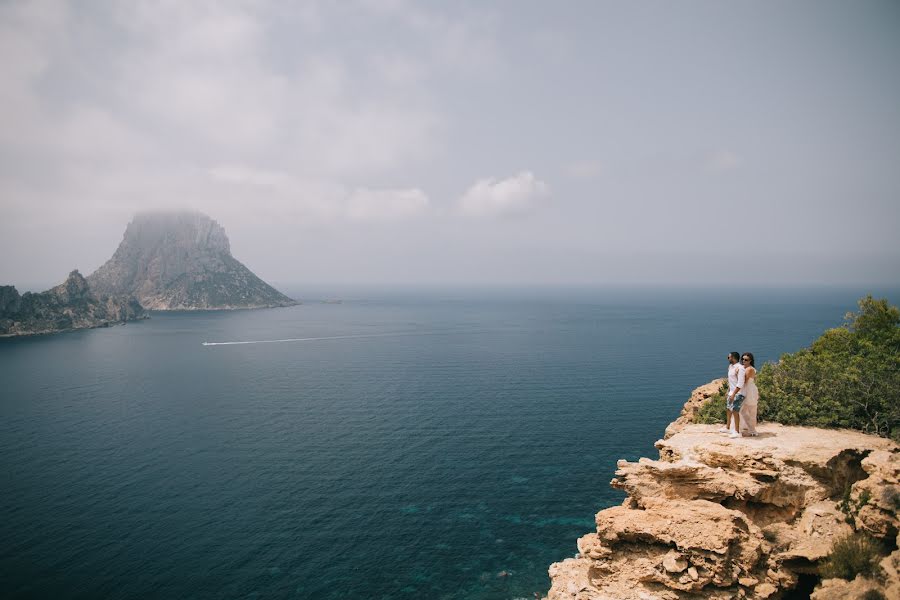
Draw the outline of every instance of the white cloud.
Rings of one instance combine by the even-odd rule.
[[[387,82],[381,80],[374,90],[363,90],[346,64],[340,60],[317,57],[309,60],[302,67],[302,74],[291,91],[290,117],[286,118],[286,151],[297,168],[335,176],[366,174],[414,164],[434,154],[441,125],[440,116],[412,81],[412,88],[398,84],[395,76],[376,70],[372,72],[388,78]]]
[[[65,2],[17,2],[0,4],[0,51],[16,60],[0,61],[0,151],[17,159],[0,170],[0,194],[5,209],[21,221],[43,219],[47,207],[80,204],[82,215],[160,207],[196,208],[214,215],[238,211],[241,202],[260,206],[266,218],[299,222],[342,219],[387,221],[425,212],[428,197],[417,188],[395,190],[364,186],[366,180],[429,159],[441,145],[442,115],[428,87],[429,56],[395,50],[379,55],[345,56],[343,48],[319,44],[284,53],[287,42],[281,20],[312,30],[341,15],[341,9],[324,7],[322,11],[239,2],[135,2],[115,4],[100,23],[88,13],[71,14]],[[247,164],[266,165],[266,169],[248,168]]]
[[[4,108],[0,113],[0,143],[12,145],[18,151],[22,146],[31,147],[44,145],[52,129],[47,123],[43,113],[44,103],[36,88],[41,77],[45,76],[53,60],[53,47],[66,38],[65,26],[66,16],[65,6],[59,3],[5,3],[0,6],[0,56],[4,57],[0,62],[0,104]]]
[[[432,156],[439,143],[441,117],[422,75],[429,69],[417,56],[385,53],[355,57],[340,49],[323,45],[294,52],[295,43],[273,36],[283,21],[315,29],[303,8],[265,11],[266,5],[219,3],[175,3],[161,6],[127,5],[116,16],[137,43],[129,44],[118,59],[116,94],[126,106],[137,108],[141,117],[166,133],[174,133],[184,142],[182,150],[201,156],[217,155],[224,160],[235,157],[273,161],[272,151],[277,149],[277,163],[313,176],[343,177],[370,174],[413,164]],[[338,18],[339,9],[335,14],[317,15],[315,20]]]
[[[352,191],[347,200],[347,209],[346,213],[350,218],[362,220],[394,220],[408,218],[423,214],[428,209],[429,201],[425,193],[418,189],[395,189],[373,190],[363,188]]]
[[[126,162],[146,159],[154,150],[147,139],[110,111],[96,106],[79,106],[68,113],[55,128],[48,143],[53,145],[53,149],[66,159],[83,162],[91,161],[102,166],[109,166],[113,161]]]
[[[495,217],[513,215],[525,213],[533,207],[536,201],[549,196],[549,188],[546,183],[538,179],[529,171],[525,171],[505,179],[499,180],[492,178],[480,180],[473,184],[458,201],[458,207],[461,214],[472,217]]]
[[[424,9],[425,4],[400,0],[363,0],[361,5],[376,15],[389,17],[406,25],[423,43],[423,53],[431,63],[457,72],[472,75],[483,75],[491,73],[502,64],[502,56],[496,41],[496,26],[499,21],[496,16],[480,8],[460,18],[451,18],[432,8]]]
[[[280,215],[301,215],[307,223],[339,220],[372,221],[388,222],[412,218],[425,214],[429,209],[429,200],[426,194],[418,188],[392,189],[348,188],[342,185],[324,180],[307,179],[282,172],[258,169],[240,165],[224,165],[210,169],[208,173],[212,180],[224,186],[225,197],[238,198],[238,205],[244,204],[251,197],[255,199],[258,209],[268,213],[275,219]]]
[[[210,169],[209,172],[211,178],[216,181],[227,183],[244,184],[275,187],[292,185],[293,178],[285,173],[251,168],[240,165],[222,165]]]

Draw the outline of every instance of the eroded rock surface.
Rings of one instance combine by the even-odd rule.
[[[0,336],[5,337],[53,333],[78,329],[103,327],[118,323],[145,318],[147,313],[133,297],[114,295],[95,296],[85,279],[78,271],[74,270],[70,273],[65,282],[44,292],[19,294],[14,286],[0,286]]]
[[[87,278],[96,294],[132,294],[145,308],[153,310],[174,310],[260,308],[298,304],[262,280],[231,255],[229,240],[223,227],[207,216],[199,213],[181,212],[171,213],[156,212],[138,214],[126,229],[124,237],[112,258]]]
[[[765,423],[759,427],[760,437],[731,439],[717,433],[719,426],[690,423],[701,401],[718,391],[721,379],[696,389],[680,418],[667,429],[667,438],[657,442],[659,460],[620,461],[612,485],[628,494],[623,505],[601,511],[596,516],[597,530],[578,539],[578,555],[549,567],[552,584],[548,600],[650,599],[669,600],[704,598],[781,598],[796,587],[801,579],[815,578],[835,539],[859,529],[882,541],[888,549],[897,547],[900,464],[900,447],[890,440],[847,430],[825,430]],[[900,550],[882,561],[884,577],[873,580],[860,577],[855,581],[827,580],[816,588],[814,599],[855,598],[873,588],[890,598],[900,598],[900,581],[897,574]],[[854,508],[849,516],[840,503],[848,489]]]

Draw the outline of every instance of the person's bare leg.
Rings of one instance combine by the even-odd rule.
[[[740,413],[737,411],[732,411],[733,416],[734,420],[734,429],[733,431],[738,433],[739,435],[740,433]]]

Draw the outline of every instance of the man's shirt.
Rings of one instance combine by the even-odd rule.
[[[736,363],[728,366],[729,395],[731,395],[737,387],[743,388],[745,381],[745,368],[740,363]]]

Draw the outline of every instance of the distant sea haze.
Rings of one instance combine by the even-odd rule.
[[[303,299],[342,299],[341,304],[310,301],[295,307],[250,311],[154,313],[152,319],[112,328],[0,341],[0,470],[0,596],[7,598],[135,598],[512,599],[547,592],[549,565],[576,553],[575,539],[593,529],[593,513],[623,499],[608,486],[618,460],[648,455],[693,388],[725,373],[728,351],[753,351],[759,363],[799,349],[835,325],[868,291],[898,302],[899,290],[831,289],[714,292],[647,288],[387,291],[382,289],[302,290],[284,286],[285,293]]]

